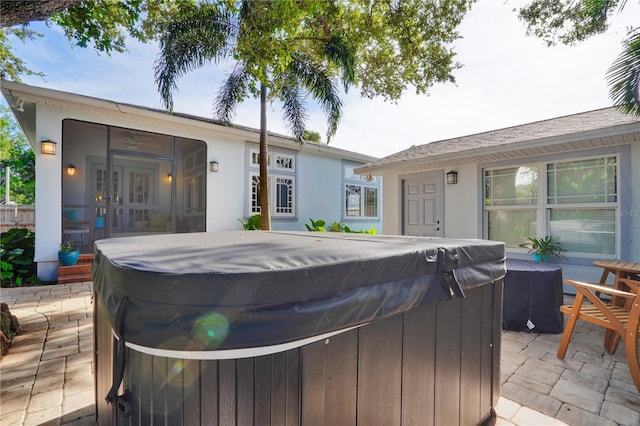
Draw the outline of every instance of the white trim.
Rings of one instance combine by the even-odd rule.
[[[273,354],[283,352],[314,343],[368,324],[364,323],[359,325],[320,335],[287,343],[275,345],[238,349],[204,351],[189,351],[171,350],[147,347],[129,342],[125,342],[125,346],[138,352],[150,355],[169,358],[179,359],[202,360],[216,360],[235,359],[255,357]],[[114,337],[118,338],[112,330]]]

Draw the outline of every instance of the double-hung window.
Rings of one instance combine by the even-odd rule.
[[[547,164],[547,205],[549,212],[549,234],[559,239],[566,250],[573,252],[615,254],[616,246],[615,234],[618,202],[617,187],[617,160],[615,156],[554,163]]]
[[[297,158],[296,153],[272,150],[268,156],[269,182],[268,180],[271,216],[275,218],[279,217],[283,218],[296,217],[296,187],[297,173],[296,168]],[[251,148],[249,152],[249,192],[250,196],[249,215],[260,214],[260,187],[259,164],[259,150]]]
[[[617,191],[618,161],[615,155],[529,164],[499,168],[484,169],[484,202],[486,235],[489,239],[503,241],[509,247],[517,247],[528,237],[549,235],[559,240],[565,250],[573,254],[616,255],[616,236],[619,202]]]
[[[374,219],[379,217],[379,211],[380,177],[366,177],[355,174],[353,170],[360,165],[350,164],[344,164],[343,168],[344,194],[344,202],[343,219]]]

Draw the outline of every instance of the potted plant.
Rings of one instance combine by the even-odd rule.
[[[526,242],[520,245],[520,247],[524,247],[529,249],[529,253],[532,253],[535,261],[547,261],[551,257],[562,257],[562,253],[565,251],[557,240],[555,240],[550,236],[546,236],[541,238],[528,237]]]
[[[66,266],[72,266],[76,264],[78,260],[79,254],[79,250],[74,248],[72,241],[68,241],[60,244],[58,254],[58,258],[61,265]]]

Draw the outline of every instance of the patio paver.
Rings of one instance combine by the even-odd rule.
[[[50,424],[55,425],[94,425],[94,407],[92,345],[92,295],[90,282],[49,286],[0,289],[0,298],[20,320],[21,332],[14,340],[9,352],[0,362],[0,425]],[[565,359],[557,359],[556,354],[561,335],[510,332],[503,332],[501,366],[502,395],[496,407],[498,417],[496,425],[640,425],[640,396],[630,377],[622,344],[615,355],[606,354],[603,347],[604,332],[591,324],[579,322]]]

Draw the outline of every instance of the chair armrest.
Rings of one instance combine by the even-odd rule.
[[[634,299],[636,296],[636,294],[616,289],[609,286],[604,286],[596,284],[581,282],[570,280],[565,280],[565,283],[572,285],[577,288],[583,288],[590,291],[595,292],[599,292],[611,295],[612,296],[618,296],[626,298]]]
[[[618,278],[618,282],[622,283],[629,287],[631,290],[631,292],[638,292],[638,289],[640,289],[640,280],[638,280],[631,278]]]

